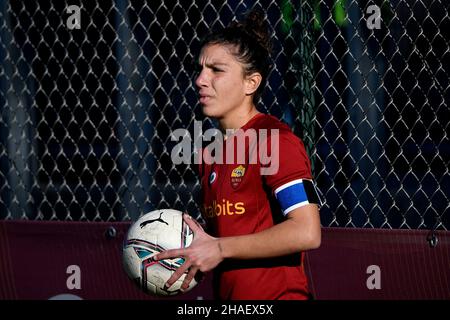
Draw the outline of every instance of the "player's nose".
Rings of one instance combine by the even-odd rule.
[[[206,71],[204,69],[202,70],[201,70],[196,79],[195,83],[198,88],[207,87],[209,82],[209,78]]]

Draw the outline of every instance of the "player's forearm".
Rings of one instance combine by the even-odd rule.
[[[320,227],[312,225],[304,227],[298,225],[298,222],[289,220],[258,233],[240,236],[220,238],[219,243],[223,258],[248,259],[263,258],[274,257],[293,253],[316,248],[320,245]]]

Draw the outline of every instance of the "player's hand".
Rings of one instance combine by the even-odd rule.
[[[159,260],[183,257],[185,260],[184,264],[180,266],[166,282],[166,286],[169,287],[175,282],[187,271],[188,271],[181,287],[182,290],[186,290],[189,286],[190,283],[198,271],[203,273],[214,269],[223,259],[219,242],[219,238],[215,238],[207,234],[196,220],[187,214],[183,214],[183,218],[193,232],[194,238],[190,246],[186,248],[167,250],[160,253],[154,256],[154,260]]]

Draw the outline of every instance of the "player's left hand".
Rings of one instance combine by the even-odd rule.
[[[189,286],[190,283],[198,271],[203,273],[214,269],[223,259],[219,242],[219,238],[215,238],[207,234],[196,220],[187,214],[183,214],[183,218],[193,232],[194,236],[193,240],[190,246],[186,248],[166,250],[154,256],[155,260],[169,259],[183,257],[185,260],[184,264],[180,266],[166,282],[166,286],[169,287],[175,282],[187,271],[188,272],[184,279],[181,289],[186,290]]]

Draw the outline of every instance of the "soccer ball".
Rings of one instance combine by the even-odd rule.
[[[193,237],[192,231],[183,219],[181,211],[170,209],[163,209],[149,212],[141,217],[131,225],[124,242],[123,251],[123,266],[129,278],[135,282],[142,291],[149,294],[159,296],[171,296],[183,293],[180,289],[186,274],[184,274],[169,288],[164,287],[166,282],[178,267],[185,263],[183,258],[178,258],[155,261],[152,257],[157,253],[170,249],[175,249],[187,247],[191,244]],[[193,279],[188,288],[183,292],[187,292],[197,285],[197,281]]]

